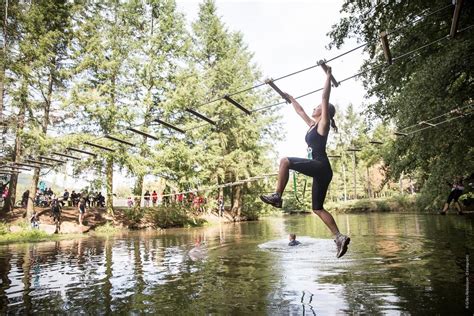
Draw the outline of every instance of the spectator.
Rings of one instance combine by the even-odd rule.
[[[128,197],[127,204],[129,208],[132,208],[134,204],[133,199],[130,197]]]
[[[157,202],[158,196],[155,190],[154,190],[152,194],[152,201],[153,207],[155,207]]]
[[[86,199],[82,196],[79,201],[78,204],[79,218],[79,225],[83,226],[83,220],[85,215],[86,209]]]
[[[22,207],[26,207],[28,202],[29,194],[29,190],[27,190],[23,193],[22,198],[22,200],[21,205],[22,203]]]
[[[69,193],[67,189],[66,188],[63,194],[63,199],[62,203],[63,207],[67,202],[69,207],[70,206],[69,201],[68,203],[69,197]]]
[[[104,207],[105,205],[105,198],[101,193],[100,191],[97,196],[98,206],[100,207]]]
[[[143,206],[148,207],[150,206],[150,194],[148,190],[147,189],[144,195],[144,201],[145,205]]]
[[[223,216],[224,208],[224,200],[222,196],[219,196],[218,201],[218,208],[219,216],[221,217]]]
[[[39,221],[36,211],[33,211],[33,213],[30,219],[31,226],[34,230],[35,229],[39,228]]]

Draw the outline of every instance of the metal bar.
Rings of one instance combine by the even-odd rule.
[[[66,161],[58,159],[52,158],[45,156],[42,155],[38,156],[38,157],[45,160],[48,160],[60,163],[65,163]]]
[[[6,169],[18,170],[31,171],[31,169],[22,167],[12,166],[2,166],[1,168],[0,166],[0,170],[3,171],[7,171]]]
[[[326,74],[328,70],[328,66],[326,65],[324,60],[320,60],[319,63],[319,64],[324,71]],[[331,76],[331,82],[332,82],[334,87],[338,87],[339,85],[339,84],[333,75],[332,73]]]
[[[266,83],[278,93],[287,103],[291,103],[291,102],[286,93],[283,92],[279,87],[275,85],[273,79],[268,79],[264,81]]]
[[[251,113],[250,111],[241,105],[236,101],[229,96],[225,94],[224,99],[238,108],[244,112],[248,115],[252,114]]]
[[[104,137],[114,141],[128,145],[133,147],[137,146],[135,144],[121,139],[115,137],[110,135],[105,135]]]
[[[67,150],[78,152],[84,154],[85,154],[92,156],[97,157],[97,154],[87,151],[75,148],[69,147],[67,147]]]
[[[193,110],[188,108],[186,111],[199,118],[213,125],[216,125],[216,122],[197,112]]]
[[[426,121],[423,121],[419,122],[419,125],[423,125],[433,127],[437,126],[435,125],[437,124],[430,123]]]
[[[179,132],[184,134],[186,132],[181,129],[170,124],[163,121],[159,119],[157,119],[153,120],[167,127],[175,130]]]
[[[40,169],[42,167],[39,167],[39,166],[26,163],[14,162],[15,165],[24,166],[34,168]]]
[[[40,161],[38,161],[31,159],[25,159],[25,161],[38,164],[39,165],[43,165],[53,167],[55,166],[52,164]]]
[[[361,151],[361,149],[353,148],[348,148],[350,149],[346,149],[346,151],[355,152]]]
[[[55,155],[56,155],[72,159],[77,160],[81,160],[81,158],[79,157],[74,156],[62,153],[57,152],[53,152],[50,154]]]
[[[369,141],[369,143],[379,145],[383,144],[384,143],[380,141],[376,141],[372,140],[374,141]]]
[[[406,136],[409,134],[405,133],[399,132],[394,132],[394,135],[399,136]]]
[[[328,155],[328,158],[341,158],[341,155]]]
[[[155,136],[152,135],[136,129],[132,128],[127,128],[127,130],[128,130],[135,133],[139,134],[148,138],[151,138],[158,141],[159,139]]]
[[[107,151],[111,152],[115,152],[115,150],[104,146],[92,143],[85,141],[84,144],[87,145],[101,149]]]

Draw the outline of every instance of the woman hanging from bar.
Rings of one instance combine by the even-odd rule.
[[[331,181],[333,174],[325,149],[330,127],[333,127],[337,132],[337,128],[334,121],[335,107],[329,101],[331,86],[331,69],[329,66],[326,73],[327,76],[324,87],[322,98],[322,103],[313,110],[311,117],[307,115],[302,107],[292,96],[288,95],[287,96],[297,113],[306,123],[310,127],[304,139],[308,145],[309,159],[291,157],[283,158],[280,163],[278,180],[276,190],[273,194],[260,196],[261,200],[266,203],[278,208],[282,208],[282,195],[289,178],[289,169],[294,170],[313,178],[312,193],[312,208],[314,213],[318,215],[335,236],[335,241],[337,248],[337,258],[342,257],[346,252],[350,241],[349,237],[340,233],[337,225],[332,215],[324,209],[323,205],[329,185]]]

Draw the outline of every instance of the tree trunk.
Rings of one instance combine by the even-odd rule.
[[[49,123],[49,119],[51,103],[53,90],[53,73],[56,63],[53,61],[52,67],[50,71],[48,82],[48,90],[46,96],[44,109],[44,113],[42,125],[42,131],[44,136],[46,136]],[[27,218],[31,217],[34,210],[34,198],[35,200],[39,179],[40,169],[34,168],[34,173],[30,187],[29,192],[29,196],[27,204]]]
[[[6,0],[5,4],[5,8],[3,26],[3,44],[2,55],[3,53],[2,59],[0,65],[0,117],[1,119],[3,114],[4,100],[4,91],[5,73],[5,69],[7,54],[7,25],[8,19],[7,21],[8,13],[8,0]]]
[[[239,185],[232,187],[233,196],[232,197],[232,213],[235,220],[236,217],[239,221],[241,216],[242,200],[242,196],[241,192],[242,188],[242,185]]]
[[[21,155],[21,150],[22,140],[21,135],[23,131],[25,121],[26,103],[27,98],[26,91],[27,93],[26,83],[25,78],[22,84],[22,91],[20,111],[18,117],[16,133],[15,142],[15,147],[13,157],[13,161],[16,162],[20,161]],[[10,178],[9,191],[9,195],[6,199],[4,205],[3,211],[6,212],[12,211],[14,207],[16,198],[16,193],[18,177],[18,174],[12,174]]]
[[[106,210],[108,214],[113,215],[113,157],[109,155],[106,159],[106,193],[107,197],[106,206]]]
[[[134,188],[133,192],[134,196],[134,211],[137,212],[140,210],[141,200],[143,188],[144,176],[140,174],[141,175],[138,175]]]
[[[369,168],[367,165],[366,169],[367,175],[367,186],[368,198],[370,199],[372,196],[370,180],[370,175]]]

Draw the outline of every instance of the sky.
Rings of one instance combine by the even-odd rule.
[[[253,63],[257,64],[263,75],[263,79],[274,78],[314,65],[318,60],[330,58],[358,45],[355,41],[349,41],[339,50],[326,50],[330,40],[326,34],[331,30],[331,26],[337,23],[341,16],[339,12],[343,0],[216,0],[219,15],[229,30],[241,32],[249,50],[254,53]],[[294,111],[291,105],[284,105],[279,112],[282,118],[283,127],[281,132],[284,139],[275,146],[278,152],[278,158],[289,156],[306,157],[306,144],[303,140],[308,127]],[[276,82],[282,90],[294,96],[303,94],[324,86],[325,73],[318,67],[301,74]],[[349,103],[353,103],[356,109],[361,109],[365,92],[360,81],[350,80],[332,89],[330,101],[337,106],[339,110],[346,108]],[[339,80],[357,73],[365,56],[358,50],[328,64],[332,67],[334,77]],[[196,19],[199,7],[199,0],[177,0],[178,10],[185,14],[188,23]],[[298,100],[309,115],[321,99],[321,92]],[[63,175],[53,175],[47,178],[53,181],[63,182],[68,187],[85,185],[85,181],[70,178]],[[114,185],[133,185],[133,180],[117,173],[114,177]],[[92,179],[93,175],[85,175],[83,180]]]
[[[217,0],[218,13],[230,31],[241,31],[250,51],[254,53],[254,61],[259,67],[265,78],[275,78],[315,64],[318,60],[330,58],[358,45],[355,41],[351,41],[339,50],[326,50],[330,40],[326,34],[331,30],[331,26],[337,23],[342,15],[338,12],[343,4],[340,0]],[[279,111],[284,120],[282,133],[284,140],[276,146],[279,157],[294,156],[306,156],[306,146],[304,139],[307,128],[304,122],[294,111],[292,105],[286,105]],[[301,95],[324,86],[325,73],[318,67],[306,72],[275,82],[282,90],[294,96]],[[362,105],[365,92],[361,83],[355,80],[343,82],[340,87],[332,89],[330,102],[337,105],[342,109],[352,102],[358,109]],[[364,57],[360,49],[329,64],[332,68],[334,77],[338,80],[348,77],[358,72]],[[199,1],[191,0],[182,0],[177,2],[179,10],[185,14],[188,21],[197,19]],[[298,100],[308,113],[321,102],[321,92]]]

